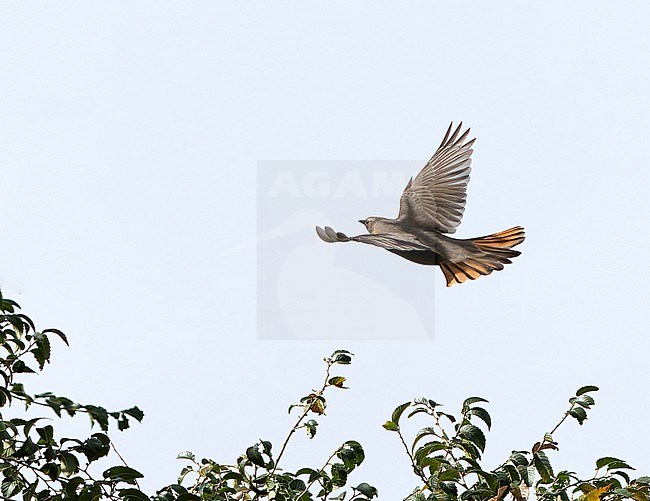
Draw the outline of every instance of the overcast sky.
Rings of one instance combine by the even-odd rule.
[[[0,285],[42,327],[60,327],[70,338],[71,348],[56,345],[52,367],[30,384],[35,391],[47,389],[114,409],[139,404],[147,414],[143,424],[113,438],[131,465],[145,472],[148,491],[174,481],[182,465],[173,458],[183,449],[230,462],[260,437],[280,444],[292,421],[286,406],[321,381],[321,357],[340,347],[356,353],[354,365],[341,371],[352,389],[335,394],[313,442],[297,436],[287,465],[320,464],[342,440],[357,439],[366,447],[367,461],[351,481],[376,484],[383,500],[401,499],[417,484],[397,439],[380,427],[397,404],[423,394],[455,410],[467,395],[488,397],[494,421],[485,460],[494,467],[513,449],[527,449],[562,416],[568,398],[580,385],[598,384],[597,404],[583,428],[571,421],[557,435],[561,449],[553,461],[588,474],[596,458],[611,454],[628,460],[644,474],[650,473],[647,391],[649,292],[649,187],[650,74],[647,2],[256,2],[210,2],[0,3],[0,180],[1,194]],[[503,271],[447,290],[440,270],[410,263],[377,248],[355,244],[328,245],[317,240],[313,226],[328,224],[351,235],[361,231],[358,218],[396,215],[399,195],[324,190],[320,196],[287,197],[273,205],[261,169],[272,164],[298,176],[320,171],[336,186],[342,172],[356,172],[366,183],[372,173],[396,171],[413,176],[434,151],[451,120],[464,120],[477,138],[465,217],[456,235],[465,239],[522,224],[528,233],[519,257]],[[387,318],[381,336],[374,330],[379,314]],[[88,433],[85,420],[65,430]],[[385,315],[392,303],[399,315]]]

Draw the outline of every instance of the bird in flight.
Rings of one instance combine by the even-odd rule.
[[[475,139],[467,140],[470,129],[461,134],[462,121],[454,131],[451,123],[437,151],[416,177],[410,179],[401,197],[398,217],[394,219],[379,217],[369,217],[360,221],[370,233],[349,237],[328,227],[316,227],[316,232],[321,239],[328,243],[354,241],[378,246],[418,264],[439,266],[444,273],[448,287],[500,270],[521,252],[511,249],[525,240],[524,228],[518,226],[486,236],[467,239],[456,239],[447,235],[454,233],[462,218],[465,206],[467,186],[469,179],[472,149]]]

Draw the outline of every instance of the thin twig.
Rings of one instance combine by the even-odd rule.
[[[325,463],[318,471],[319,474],[323,472],[333,458],[341,449],[342,448],[339,448],[333,452],[329,457]],[[308,492],[311,487],[320,477],[320,474],[319,476],[315,476],[314,478],[306,487],[296,498],[297,499],[301,499],[301,498],[304,494]]]
[[[301,427],[302,420],[306,417],[310,410],[313,401],[306,401],[304,410],[300,415],[298,419],[287,435],[277,457],[271,474],[274,474],[282,457],[293,434]],[[325,360],[327,364],[324,382],[320,390],[314,392],[314,395],[318,397],[322,395],[327,387],[329,379],[331,366],[333,365],[334,361],[329,358]]]
[[[115,446],[115,445],[112,440],[110,443],[111,447],[116,454],[125,466],[130,468],[126,461],[124,459]],[[136,485],[139,490],[141,488],[140,487],[137,479],[134,479],[135,485]]]
[[[426,486],[427,482],[427,478],[424,475],[420,468],[417,467],[415,462],[414,457],[411,453],[398,426],[397,432],[400,439],[405,449],[407,454],[411,461],[411,463],[415,473],[421,478]]]

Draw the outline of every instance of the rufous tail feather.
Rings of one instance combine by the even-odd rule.
[[[484,275],[489,275],[493,271],[503,269],[504,265],[511,263],[510,259],[519,256],[521,252],[511,249],[525,240],[525,233],[523,227],[517,226],[501,232],[486,236],[471,239],[464,241],[473,244],[476,252],[470,252],[471,256],[460,262],[442,261],[440,266],[447,280],[447,287],[470,280],[474,280]]]

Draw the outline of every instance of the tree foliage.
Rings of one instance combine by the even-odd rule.
[[[51,393],[31,394],[19,379],[25,374],[41,372],[50,361],[51,350],[50,341],[53,336],[68,344],[66,336],[56,328],[38,331],[30,318],[19,312],[18,304],[0,294],[0,345],[3,350],[0,359],[0,469],[2,473],[0,492],[4,498],[20,497],[24,500],[71,499],[86,501],[102,498],[148,498],[137,487],[137,480],[142,474],[124,464],[108,467],[99,478],[90,473],[90,466],[104,461],[111,451],[112,445],[107,433],[112,422],[120,430],[128,429],[131,418],[141,422],[145,414],[136,406],[117,411],[109,411],[98,405],[76,403],[72,399]],[[57,437],[54,427],[46,417],[24,418],[5,418],[4,410],[20,401],[27,408],[34,406],[50,409],[57,417],[85,414],[90,418],[91,425],[97,425],[101,431],[84,438]]]
[[[432,501],[481,500],[498,501],[503,499],[553,501],[581,500],[585,501],[633,499],[637,501],[648,501],[650,497],[650,477],[645,476],[631,479],[628,472],[634,469],[624,461],[610,456],[597,460],[594,475],[589,478],[581,478],[574,471],[563,470],[555,473],[548,454],[560,449],[552,435],[571,417],[582,425],[595,401],[591,394],[599,390],[594,386],[583,386],[569,400],[569,408],[554,428],[527,450],[515,450],[497,468],[487,469],[481,462],[486,446],[486,433],[492,426],[491,418],[485,407],[487,400],[479,397],[471,397],[464,400],[459,414],[455,416],[441,410],[441,405],[431,399],[419,398],[401,405],[394,410],[390,420],[383,425],[386,430],[396,433],[403,444],[414,471],[421,483],[404,501]],[[426,416],[431,423],[418,431],[410,442],[406,440],[400,424],[406,414],[407,419],[417,415]]]
[[[295,422],[277,449],[270,441],[261,439],[248,447],[231,464],[209,459],[197,459],[191,451],[181,452],[177,458],[185,462],[177,480],[149,496],[140,489],[137,481],[144,476],[126,463],[115,449],[109,437],[110,429],[126,430],[133,420],[141,422],[145,414],[136,406],[111,412],[98,405],[78,403],[68,397],[47,393],[31,394],[21,379],[25,374],[41,372],[50,361],[52,338],[69,343],[64,333],[56,329],[37,330],[32,320],[21,312],[17,303],[2,296],[0,291],[0,486],[0,495],[3,499],[92,501],[97,499],[172,501],[210,500],[221,501],[248,500],[300,501],[331,500],[369,501],[378,497],[378,489],[365,482],[352,486],[348,476],[364,462],[365,455],[361,444],[350,439],[325,456],[321,465],[290,471],[280,465],[296,432],[303,431],[312,439],[316,436],[320,419],[326,411],[328,392],[346,388],[346,377],[331,373],[352,362],[353,354],[340,349],[325,359],[325,374],[322,384],[288,407],[289,413],[295,415]],[[585,501],[633,499],[637,501],[650,501],[650,477],[631,478],[632,467],[622,460],[612,457],[597,459],[593,477],[582,478],[572,471],[554,471],[550,456],[559,448],[552,435],[570,418],[583,425],[594,403],[595,386],[584,386],[569,401],[569,407],[556,426],[528,449],[514,451],[497,468],[488,468],[481,462],[492,421],[482,397],[470,397],[464,401],[457,416],[444,412],[439,404],[429,398],[419,398],[398,406],[383,427],[399,437],[419,483],[404,501],[504,500]],[[6,417],[7,409],[18,404],[30,408],[40,408],[57,418],[85,414],[99,430],[83,438],[58,437],[51,419],[46,417]],[[408,439],[402,427],[404,419],[428,419],[428,424]]]

